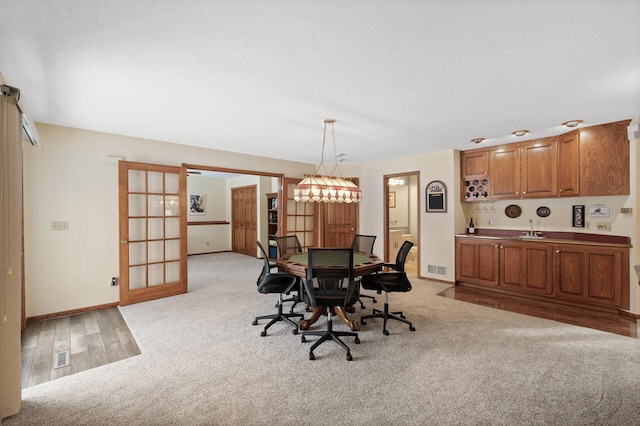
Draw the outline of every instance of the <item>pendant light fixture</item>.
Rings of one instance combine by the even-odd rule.
[[[361,201],[361,191],[352,181],[344,179],[338,166],[338,155],[336,150],[334,124],[335,119],[325,119],[324,132],[322,144],[322,155],[320,163],[317,167],[315,174],[306,176],[294,189],[294,200],[304,202],[357,203]],[[329,174],[324,164],[324,156],[327,128],[328,124],[331,126],[331,130],[333,142],[335,165]]]

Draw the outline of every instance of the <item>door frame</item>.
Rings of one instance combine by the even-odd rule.
[[[389,188],[388,181],[390,177],[407,176],[415,176],[417,181],[416,186],[416,204],[410,212],[410,215],[416,214],[417,232],[418,235],[414,235],[417,247],[417,251],[416,274],[419,279],[421,276],[420,264],[421,238],[421,214],[420,216],[422,202],[420,176],[420,171],[412,171],[408,172],[400,172],[383,175],[383,191],[384,195],[383,200],[383,226],[385,239],[384,248],[384,259],[391,263],[395,262],[395,259],[388,259],[389,255],[389,232],[390,228],[389,223]]]
[[[186,208],[187,203],[186,184],[186,168],[178,166],[170,166],[139,162],[120,161],[118,174],[119,210],[119,238],[120,242],[119,255],[120,283],[119,302],[120,306],[128,305],[184,293],[188,291],[186,232],[187,230],[186,223],[187,219]],[[129,178],[128,174],[129,170],[138,170],[174,174],[178,175],[178,200],[179,212],[178,216],[179,264],[178,281],[160,284],[156,286],[133,289],[129,289],[129,210],[129,189],[128,184]],[[150,237],[145,233],[145,242]],[[163,256],[163,264],[167,261]]]
[[[283,199],[283,184],[285,177],[283,173],[275,173],[244,169],[239,169],[188,163],[183,163],[182,166],[184,173],[186,182],[187,171],[207,171],[254,176],[261,176],[274,178],[278,178],[278,188],[277,192],[278,202],[278,235],[282,235],[283,230],[286,222],[280,213],[282,211]],[[258,212],[257,221],[259,222],[262,218]],[[259,232],[256,239],[260,240],[262,238]],[[188,233],[185,225],[185,234],[188,239]],[[257,194],[258,198],[263,194]],[[188,242],[185,238],[185,245]]]

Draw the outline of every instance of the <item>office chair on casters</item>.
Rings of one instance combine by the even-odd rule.
[[[353,278],[353,248],[310,248],[308,252],[307,278],[305,282],[305,295],[309,300],[309,304],[315,308],[321,308],[326,309],[327,319],[327,326],[326,330],[302,331],[301,342],[306,343],[306,336],[314,335],[321,337],[310,347],[309,360],[315,360],[314,350],[320,345],[328,340],[332,340],[342,347],[347,352],[346,359],[351,362],[352,356],[349,348],[339,337],[354,337],[356,345],[360,343],[358,332],[334,331],[332,318],[334,307],[344,307],[354,303],[357,297],[357,283]],[[313,285],[315,280],[317,287]]]
[[[411,284],[404,270],[404,263],[413,243],[405,241],[398,252],[395,264],[384,264],[385,267],[393,268],[393,271],[389,271],[371,274],[362,277],[361,282],[362,287],[369,290],[376,290],[379,294],[384,291],[385,295],[384,311],[373,309],[373,314],[362,316],[359,323],[366,325],[366,319],[375,318],[383,318],[383,335],[390,335],[386,327],[388,319],[396,320],[408,324],[410,331],[416,331],[411,322],[407,320],[403,312],[389,312],[388,295],[391,292],[407,292],[411,290]]]
[[[298,325],[289,318],[298,317],[302,318],[304,314],[283,313],[283,294],[288,294],[298,281],[296,276],[291,274],[277,273],[272,273],[268,257],[261,243],[258,241],[256,242],[262,253],[264,258],[264,263],[263,268],[257,282],[258,292],[265,294],[279,294],[279,303],[275,306],[279,309],[276,314],[266,315],[256,317],[252,324],[257,325],[259,320],[266,319],[271,320],[264,328],[260,335],[263,337],[267,335],[267,329],[277,322],[281,321],[289,324],[294,327],[292,333],[297,335],[298,331]]]
[[[296,235],[287,236],[275,237],[276,243],[278,247],[280,257],[281,256],[291,254],[302,253],[302,248],[298,238]]]
[[[356,234],[353,239],[351,247],[354,249],[354,252],[360,252],[369,254],[373,254],[373,249],[376,238],[376,235],[366,235]],[[366,308],[361,298],[367,298],[372,299],[372,303],[377,303],[376,297],[360,293],[358,297],[358,301],[362,310]]]
[[[302,253],[302,248],[298,238],[295,234],[290,236],[274,237],[279,251],[279,256]],[[302,278],[297,277],[297,285],[295,289],[292,290],[298,293],[289,298],[282,301],[287,302],[293,302],[289,313],[293,313],[295,306],[303,300],[303,293],[304,289],[303,287]]]

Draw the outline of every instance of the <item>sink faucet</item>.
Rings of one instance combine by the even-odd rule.
[[[535,235],[533,229],[533,223],[532,219],[529,219],[530,228],[530,232],[529,235]]]

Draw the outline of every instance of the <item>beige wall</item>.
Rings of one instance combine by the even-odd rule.
[[[48,125],[37,124],[44,144],[41,150],[29,150],[25,154],[25,248],[27,317],[41,315],[119,301],[118,288],[109,286],[111,276],[118,276],[118,167],[106,164],[106,156],[118,156],[130,161],[174,165],[185,163],[277,173],[290,177],[299,177],[315,171],[315,165],[231,153]],[[453,282],[455,276],[454,235],[465,231],[470,206],[459,201],[459,155],[457,151],[450,150],[355,166],[341,166],[343,176],[360,177],[360,185],[364,195],[360,208],[360,232],[378,235],[375,252],[384,253],[383,175],[420,171],[420,260],[422,275]],[[632,166],[632,196],[624,197],[529,200],[518,202],[524,209],[520,221],[506,218],[502,212],[509,202],[495,202],[494,227],[526,229],[528,218],[533,215],[538,229],[573,231],[570,220],[570,206],[574,204],[608,203],[611,209],[612,234],[630,236],[635,240],[637,229],[635,217],[640,208],[635,195],[638,185],[634,162]],[[426,184],[433,180],[441,180],[446,184],[448,192],[448,213],[425,213],[424,194]],[[637,313],[640,300],[635,274],[630,269],[632,310]],[[427,274],[427,263],[447,267],[446,277]],[[553,214],[543,221],[535,216],[535,209],[543,204],[551,208]],[[50,231],[50,221],[69,220],[69,231]],[[479,227],[486,227],[490,213],[477,215],[473,212]],[[616,213],[622,205],[634,207],[633,214],[624,216]],[[630,264],[640,263],[634,248]],[[636,143],[632,143],[632,158],[637,159]]]
[[[298,177],[316,170],[314,165],[243,155],[180,145],[48,125],[39,123],[38,127],[42,140],[42,149],[33,149],[25,151],[25,244],[26,316],[30,317],[115,302],[119,299],[118,287],[110,287],[110,278],[118,275],[119,248],[118,227],[118,167],[106,163],[106,156],[117,156],[129,161],[180,166],[184,163],[259,171]],[[69,231],[50,231],[50,221],[69,221]]]

